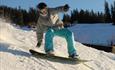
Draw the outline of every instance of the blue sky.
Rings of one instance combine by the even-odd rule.
[[[71,8],[71,10],[76,8],[81,9],[92,9],[96,11],[103,11],[104,9],[104,5],[103,7],[104,3],[104,0],[0,0],[0,5],[6,5],[12,7],[16,7],[21,6],[21,8],[28,9],[30,7],[36,7],[36,5],[40,2],[46,2],[47,3],[49,7],[55,7],[60,5],[69,4]],[[113,3],[114,0],[105,0],[108,1],[110,4]]]
[[[15,7],[21,6],[21,8],[26,9],[27,9],[28,11],[29,7],[34,7],[35,8],[38,3],[43,2],[48,3],[46,4],[50,7],[55,7],[60,5],[69,4],[71,8],[70,9],[69,14],[70,12],[70,11],[76,8],[81,9],[85,9],[83,10],[87,9],[91,10],[92,9],[95,11],[102,11],[103,13],[104,9],[104,1],[106,0],[0,0],[0,5],[8,5],[6,6],[17,8]],[[110,3],[108,4],[112,4],[114,0],[107,0],[106,1]]]

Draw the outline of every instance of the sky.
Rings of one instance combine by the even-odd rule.
[[[45,2],[48,6],[49,7],[56,7],[62,5],[69,4],[70,5],[70,9],[68,13],[72,12],[70,11],[77,8],[78,10],[82,9],[86,10],[86,9],[90,10],[93,9],[95,11],[99,11],[103,12],[104,10],[104,2],[105,0],[0,0],[0,5],[7,5],[7,6],[15,8],[20,6],[21,8],[29,10],[28,9],[31,7],[36,8],[36,5],[41,2]],[[112,5],[113,1],[115,1],[115,0],[106,0],[110,5],[111,3]]]

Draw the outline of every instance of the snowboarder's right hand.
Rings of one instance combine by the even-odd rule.
[[[36,46],[37,47],[39,48],[41,45],[41,43],[39,41]]]
[[[59,23],[61,24],[58,24],[59,29],[60,28],[64,28],[64,24],[63,23]]]
[[[69,9],[70,8],[68,4],[65,4],[64,6],[64,10],[66,13]]]

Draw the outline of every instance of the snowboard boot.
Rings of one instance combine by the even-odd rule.
[[[71,55],[69,55],[69,58],[77,59],[78,57],[79,56],[75,53]]]
[[[50,51],[45,53],[49,56],[54,56],[54,54],[55,56],[54,51]]]

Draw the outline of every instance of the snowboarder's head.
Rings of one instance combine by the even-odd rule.
[[[38,3],[37,8],[41,15],[46,16],[48,12],[47,11],[47,5],[43,2],[39,3],[39,5]]]

